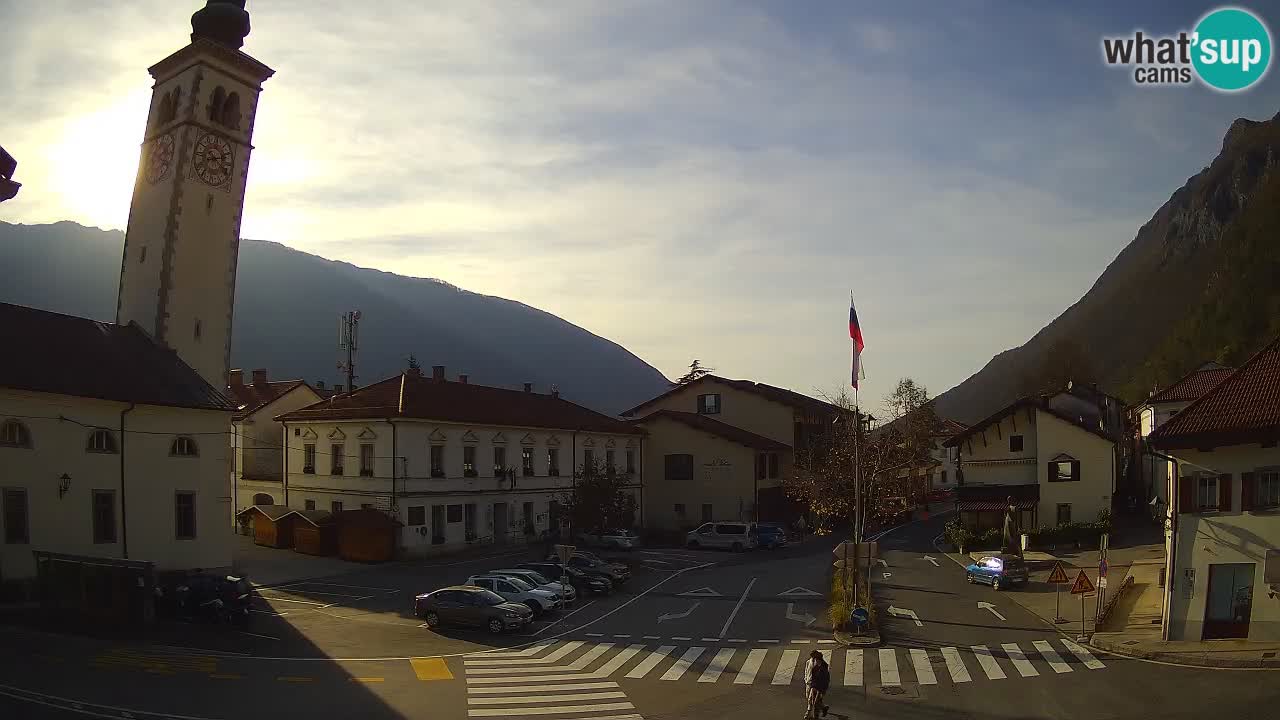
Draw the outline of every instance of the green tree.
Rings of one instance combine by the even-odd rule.
[[[561,502],[575,533],[597,529],[618,528],[626,529],[634,526],[637,504],[633,491],[634,479],[630,473],[618,472],[598,461],[590,465],[582,465],[574,472],[574,485],[562,494]]]
[[[689,371],[679,379],[675,381],[675,385],[686,385],[704,376],[714,372],[714,368],[706,368],[702,367],[698,359],[694,359],[689,367]]]

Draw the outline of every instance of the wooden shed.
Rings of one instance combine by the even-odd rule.
[[[276,548],[290,548],[293,542],[293,526],[296,516],[290,507],[279,505],[254,505],[242,511],[239,515],[241,519],[247,517],[251,519],[255,544]]]
[[[338,532],[338,547],[339,555],[342,559],[361,562],[384,562],[393,559],[395,555],[402,523],[384,512],[374,509],[359,509],[337,512],[335,516]]]
[[[337,554],[338,544],[338,529],[332,513],[318,510],[302,511],[295,510],[293,525],[293,547],[296,552],[314,555],[331,556]]]

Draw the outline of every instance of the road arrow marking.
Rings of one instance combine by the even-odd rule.
[[[1003,621],[1007,621],[1006,617],[996,610],[993,604],[986,602],[977,602],[977,607],[980,609],[985,609],[989,611],[998,618]]]
[[[657,621],[659,623],[669,620],[686,618],[700,606],[700,601],[693,604],[689,609],[682,613],[669,613],[658,616]]]
[[[888,565],[887,561],[881,558],[877,558],[875,561],[887,569]]]
[[[788,603],[786,610],[786,619],[802,622],[807,627],[817,620],[813,615],[805,614],[795,614],[793,611],[794,603]]]
[[[819,593],[798,586],[784,592],[778,593],[777,597],[821,597],[823,596]]]
[[[909,618],[919,627],[923,627],[923,623],[919,620],[917,615],[914,611],[907,609],[901,609],[891,606],[888,609],[889,614],[898,617],[905,617]]]
[[[931,556],[926,555],[921,559],[931,562],[934,566],[938,568],[939,564],[935,558]]]
[[[680,593],[679,596],[694,597],[722,597],[721,594],[708,587],[704,587],[698,589]]]
[[[884,579],[888,579],[888,578],[892,577],[892,573],[888,572],[882,572]]]

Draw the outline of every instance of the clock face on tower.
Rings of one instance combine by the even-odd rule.
[[[193,159],[193,174],[202,181],[214,187],[229,188],[233,165],[233,147],[227,140],[211,133],[204,133],[196,143]]]
[[[165,134],[155,139],[150,148],[146,164],[145,178],[148,183],[154,184],[167,176],[172,165],[175,143],[173,134]]]

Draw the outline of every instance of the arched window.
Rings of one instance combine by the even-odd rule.
[[[222,114],[222,110],[226,96],[225,90],[220,85],[213,90],[210,103],[207,107],[208,117],[211,122],[221,122]]]
[[[195,440],[188,436],[178,436],[173,441],[171,445],[170,455],[182,457],[198,457],[198,449]]]
[[[109,431],[105,429],[96,429],[90,433],[87,448],[87,452],[108,453],[117,453],[118,449],[114,435]]]
[[[226,98],[221,111],[220,123],[230,129],[239,130],[241,118],[240,103],[238,93],[232,91]]]
[[[263,493],[254,494],[253,503],[255,505],[274,505],[274,500],[271,495]]]
[[[27,426],[16,420],[9,419],[0,424],[0,446],[22,448],[32,448],[31,434]]]

